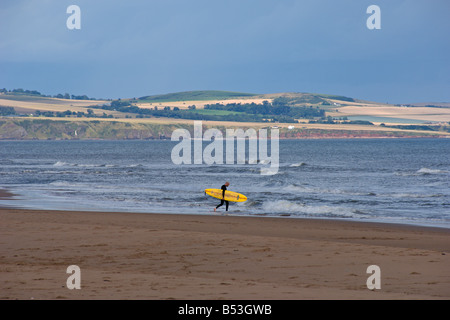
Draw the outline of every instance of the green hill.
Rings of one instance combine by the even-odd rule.
[[[156,95],[146,96],[138,98],[139,102],[164,102],[185,101],[208,100],[216,100],[247,97],[257,96],[258,94],[236,92],[224,91],[204,90],[206,91],[191,91],[172,93]]]

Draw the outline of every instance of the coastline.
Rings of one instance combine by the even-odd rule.
[[[0,208],[2,258],[0,271],[1,299],[315,299],[450,299],[450,278],[447,273],[450,260],[450,229],[381,223],[311,219],[174,214],[29,210]],[[80,291],[66,289],[66,268],[70,265],[79,265],[82,275]],[[381,290],[368,290],[366,268],[371,265],[378,265],[381,270]]]
[[[385,225],[392,225],[410,227],[442,229],[450,231],[450,225],[422,220],[403,219],[399,218],[397,219],[369,218],[361,219],[357,218],[321,217],[311,217],[297,216],[290,213],[280,214],[243,214],[239,212],[228,212],[227,217],[242,217],[266,219],[287,219],[321,221],[333,221],[347,223],[363,223]],[[87,209],[82,207],[62,208],[57,206],[46,208],[41,206],[13,204],[10,203],[6,204],[2,201],[16,201],[18,195],[9,191],[9,189],[0,189],[0,209],[22,210],[29,211],[67,212],[83,212],[100,213],[111,212],[123,214],[146,214],[150,215],[155,214],[167,215],[178,216],[176,215],[187,216],[195,215],[202,216],[211,216],[213,212],[196,212],[198,213],[188,212],[181,213],[170,211],[162,211],[157,213],[144,210],[113,210],[109,208],[91,208]],[[219,211],[217,214],[220,215]]]
[[[174,130],[181,128],[192,130],[192,121],[184,119],[177,121],[156,118],[144,119],[109,119],[93,118],[89,119],[81,118],[48,118],[44,117],[10,118],[0,117],[0,141],[31,140],[169,140]],[[449,132],[404,129],[381,127],[377,125],[334,124],[277,123],[275,127],[280,129],[280,139],[344,139],[399,138],[450,138]],[[205,121],[202,126],[209,128],[213,127],[222,130],[227,127],[256,128],[271,127],[272,123],[256,122]],[[289,124],[297,126],[293,130],[287,128]]]

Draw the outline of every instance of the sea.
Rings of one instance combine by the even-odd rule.
[[[242,164],[173,164],[171,153],[178,142],[168,140],[92,141],[77,140],[65,141],[0,141],[0,188],[7,189],[16,195],[12,200],[0,200],[1,207],[53,210],[78,210],[178,214],[227,215],[351,220],[407,224],[450,228],[450,139],[349,139],[279,140],[279,169],[276,175],[261,175],[262,170],[270,166],[262,161]],[[225,213],[225,205],[213,212],[214,207],[221,201],[204,194],[204,188],[220,188],[227,180],[230,184],[228,190],[244,193],[249,199],[244,203],[230,203],[229,211]],[[203,141],[203,148],[209,144]]]

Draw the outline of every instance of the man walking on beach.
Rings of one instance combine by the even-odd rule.
[[[226,211],[228,211],[229,201],[224,200],[225,196],[225,190],[226,192],[228,185],[229,187],[229,182],[227,182],[220,188],[223,190],[222,194],[222,198],[221,203],[214,208],[214,212],[216,212],[216,209],[223,205],[225,202],[226,206]]]

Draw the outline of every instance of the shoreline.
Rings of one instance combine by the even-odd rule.
[[[375,218],[371,219],[343,218],[311,217],[296,216],[291,214],[269,215],[271,214],[242,214],[230,212],[227,213],[217,212],[217,215],[239,217],[260,218],[264,219],[268,218],[279,219],[289,219],[312,220],[325,221],[350,222],[400,226],[426,228],[432,228],[450,230],[450,225],[441,225],[437,223],[425,222],[408,221],[397,220],[387,221]],[[1,200],[10,201],[17,201],[17,195],[4,188],[0,188],[0,209],[39,211],[60,212],[90,212],[95,213],[110,212],[128,214],[146,214],[179,215],[210,216],[215,215],[211,212],[205,213],[192,213],[162,212],[158,213],[147,211],[122,211],[118,210],[116,211],[106,208],[103,209],[87,210],[80,208],[69,208],[65,209],[59,208],[54,208],[46,209],[29,207],[17,205],[5,205]]]
[[[3,200],[14,200],[14,198],[15,194],[11,193],[8,189],[2,188],[0,188],[0,201]],[[1,201],[0,203],[0,209],[1,207]]]
[[[330,136],[308,137],[304,136],[295,138],[296,137],[284,137],[280,136],[278,140],[347,140],[361,140],[368,139],[366,140],[383,139],[418,139],[423,140],[428,139],[450,139],[450,135],[446,135],[414,136],[386,136],[363,136],[365,135],[357,136],[345,136],[347,135],[337,136],[332,135]],[[134,139],[126,138],[58,138],[51,138],[39,139],[35,138],[23,139],[17,139],[1,138],[0,141],[10,142],[31,141],[171,141],[171,138],[138,138]],[[201,140],[207,142],[212,142],[209,140]],[[270,135],[266,140],[271,140]],[[190,139],[193,141],[196,139]]]
[[[30,210],[2,208],[0,212],[2,257],[0,267],[1,299],[241,299],[450,299],[450,278],[447,273],[450,262],[450,229],[369,222],[311,219],[177,214]],[[81,290],[68,290],[65,285],[67,280],[66,267],[75,264],[81,268]],[[367,267],[375,264],[381,268],[381,290],[370,290],[366,287]]]

